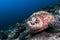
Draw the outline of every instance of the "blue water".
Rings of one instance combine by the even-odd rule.
[[[40,10],[42,8],[46,6],[52,5],[56,5],[54,4],[58,3],[58,0],[0,0],[0,31],[2,29],[3,31],[4,27],[6,29],[8,25],[9,28],[9,25],[16,24],[14,23],[19,22],[27,18],[33,13]]]

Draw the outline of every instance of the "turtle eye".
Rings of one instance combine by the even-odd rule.
[[[35,22],[36,24],[40,22],[39,21],[37,17]]]

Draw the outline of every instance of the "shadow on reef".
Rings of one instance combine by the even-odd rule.
[[[11,26],[11,28],[9,28],[9,30],[6,31],[0,31],[0,38],[1,40],[25,40],[26,37],[27,37],[28,35],[30,35],[30,34],[36,34],[31,32],[32,31],[30,28],[28,28],[28,25],[26,23],[17,23],[15,25]],[[49,28],[47,28],[46,30],[43,30],[50,33],[57,33],[57,32],[60,32],[60,21],[53,23],[53,25],[51,23],[49,24]],[[58,14],[60,13],[57,12],[60,10],[60,4],[59,3],[53,6],[47,6],[47,7],[41,9],[42,11],[46,11],[54,14],[53,15],[58,15],[59,16]],[[56,20],[58,20],[58,18]],[[57,24],[58,24],[58,25]],[[57,27],[58,26],[58,27]]]

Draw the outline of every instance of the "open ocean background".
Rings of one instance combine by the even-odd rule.
[[[8,28],[10,24],[11,25],[12,25],[16,23],[16,22],[20,22],[24,20],[29,17],[32,13],[39,11],[40,9],[44,7],[52,5],[50,6],[52,6],[58,3],[59,0],[0,0],[0,30],[4,30]]]

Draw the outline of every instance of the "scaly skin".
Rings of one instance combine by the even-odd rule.
[[[40,11],[33,14],[32,13],[31,20],[27,21],[27,23],[29,26],[34,32],[39,32],[42,31],[48,28],[48,25],[50,22],[54,22],[55,21],[55,17],[49,13],[44,11]],[[36,17],[39,20],[39,23],[35,23],[34,19],[32,19],[33,17]],[[32,23],[32,24],[31,24]],[[33,23],[34,23],[34,24]],[[32,24],[33,24],[33,25]]]

